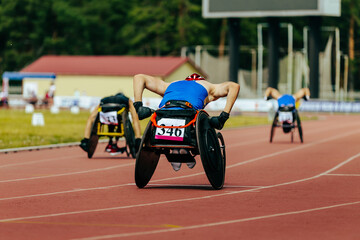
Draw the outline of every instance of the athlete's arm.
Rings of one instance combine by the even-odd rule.
[[[301,89],[293,95],[296,101],[298,101],[302,98],[305,98],[307,101],[310,97],[310,90],[307,88],[303,88]]]
[[[231,110],[238,96],[240,88],[240,85],[236,83],[232,82],[223,82],[225,83],[218,84],[214,84],[210,87],[209,96],[209,102],[214,101],[222,97],[227,97],[226,106],[225,104],[224,112],[229,113],[230,113]]]
[[[134,98],[135,102],[142,101],[142,96],[144,89],[147,89],[162,96],[163,96],[169,84],[169,83],[164,82],[161,78],[151,76],[143,74],[138,74],[133,77]]]
[[[89,139],[91,134],[91,130],[96,117],[98,113],[98,108],[99,110],[100,105],[97,105],[93,110],[90,115],[87,121],[84,134],[84,138]]]
[[[281,96],[280,92],[276,89],[274,88],[268,87],[265,92],[265,96],[267,100],[270,97],[274,98],[276,100],[281,97]]]

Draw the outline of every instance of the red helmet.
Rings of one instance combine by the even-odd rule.
[[[205,80],[205,78],[200,75],[196,73],[194,73],[189,76],[184,79],[190,81],[195,80]]]

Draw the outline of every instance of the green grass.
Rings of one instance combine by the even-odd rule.
[[[46,110],[35,110],[44,114],[45,126],[32,126],[31,122],[32,118],[32,114],[28,114],[23,110],[14,110],[0,109],[0,149],[19,147],[35,146],[62,143],[77,142],[83,138],[84,130],[87,119],[89,115],[89,111],[84,111],[77,114],[73,114],[69,111],[62,111],[58,114],[53,114]]]
[[[85,125],[90,113],[89,111],[82,111],[78,114],[73,114],[67,110],[63,110],[58,114],[53,114],[48,110],[35,110],[44,114],[45,126],[31,126],[32,114],[28,114],[22,109],[0,109],[0,149],[12,148],[19,147],[36,146],[62,143],[79,142],[83,137]],[[268,120],[267,115],[258,115],[252,116],[240,115],[238,116],[233,116],[225,123],[225,128],[229,128],[249,126],[260,125],[266,125],[270,123]],[[143,131],[148,123],[149,119],[141,120],[141,130]]]

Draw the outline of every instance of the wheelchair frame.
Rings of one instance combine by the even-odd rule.
[[[128,112],[125,106],[121,108],[121,109],[117,111],[117,116],[121,115],[121,122],[118,123],[118,125],[111,125],[115,128],[110,132],[109,126],[112,126],[107,124],[101,123],[99,115],[102,110],[103,106],[98,107],[98,113],[93,124],[90,137],[89,143],[88,158],[92,158],[93,155],[96,149],[99,138],[104,136],[111,137],[125,137],[126,143],[126,152],[127,156],[132,156],[132,158],[136,158],[135,141],[135,136],[133,128],[130,120],[128,117]],[[125,122],[125,127],[124,125]]]
[[[217,133],[210,125],[209,120],[208,122],[209,116],[203,109],[196,114],[195,122],[188,127],[195,129],[195,134],[196,142],[195,146],[186,145],[179,143],[171,142],[167,144],[152,144],[151,141],[152,134],[156,129],[152,121],[150,120],[144,132],[140,147],[136,157],[135,174],[135,180],[136,184],[140,189],[146,186],[150,180],[157,166],[161,154],[165,154],[169,162],[175,161],[182,162],[187,162],[194,161],[195,156],[200,155],[201,161],[207,177],[210,183],[214,189],[221,189],[224,183],[226,160],[224,140],[220,132]],[[189,155],[183,154],[174,154],[171,156],[170,152],[174,149],[180,149],[185,148],[189,151]]]
[[[298,129],[300,141],[303,143],[303,134],[300,117],[296,108],[294,107],[284,106],[286,107],[279,107],[279,108],[276,112],[274,118],[271,128],[270,137],[270,144],[273,140],[276,127],[286,128],[290,128],[289,132],[283,132],[286,134],[290,132],[291,134],[291,142],[295,141],[294,140],[294,132],[296,128]],[[279,113],[282,112],[292,112],[293,119],[292,123],[288,125],[284,125],[284,124],[279,122]]]

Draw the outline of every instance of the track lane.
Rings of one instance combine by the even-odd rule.
[[[212,205],[213,198],[206,195],[211,195],[218,194],[220,192],[225,192],[229,199],[225,197],[221,196],[221,201],[228,203],[232,201],[236,201],[241,203],[243,197],[235,198],[235,200],[232,200],[234,195],[233,195],[232,191],[238,188],[226,188],[222,191],[210,191],[211,194],[207,191],[208,187],[201,187],[204,186],[208,186],[205,176],[200,172],[202,172],[201,165],[196,166],[197,170],[196,176],[187,177],[183,174],[190,174],[195,172],[192,170],[187,170],[186,167],[181,170],[181,174],[173,172],[170,168],[169,164],[163,161],[163,165],[159,166],[159,167],[155,173],[159,172],[158,179],[151,180],[149,189],[144,189],[140,190],[135,187],[130,185],[123,187],[123,191],[119,191],[115,188],[110,190],[105,190],[106,194],[102,189],[101,191],[97,190],[93,192],[91,190],[91,194],[87,191],[83,191],[84,196],[78,193],[75,194],[71,193],[56,201],[56,196],[55,198],[51,197],[49,199],[45,199],[48,197],[39,197],[38,203],[34,204],[38,207],[42,204],[52,203],[56,203],[54,207],[47,209],[48,210],[55,212],[57,211],[61,202],[68,203],[76,203],[72,207],[80,209],[85,206],[76,206],[84,202],[84,198],[87,198],[86,203],[87,207],[91,206],[104,205],[116,205],[120,207],[124,206],[123,204],[127,201],[133,204],[137,202],[143,202],[143,204],[150,199],[158,200],[157,199],[163,200],[161,199],[171,198],[175,201],[182,198],[180,197],[188,196],[196,198],[198,196],[203,197],[201,201],[194,201],[197,202],[202,202],[202,204],[206,203],[204,208],[207,208]],[[247,179],[251,183],[246,190],[255,189],[254,181],[261,175],[255,172],[262,167],[262,163],[272,163],[280,168],[280,166],[288,166],[295,163],[290,161],[286,162],[286,158],[284,159],[279,158],[275,157],[267,156],[266,155],[272,154],[268,152],[282,151],[286,151],[289,147],[288,136],[279,136],[279,143],[273,144],[272,145],[263,140],[258,140],[261,142],[255,142],[257,137],[261,136],[264,137],[264,132],[263,134],[264,127],[252,129],[254,137],[246,134],[242,135],[249,141],[253,141],[254,143],[248,144],[250,145],[236,146],[236,145],[232,148],[228,148],[228,153],[232,151],[231,156],[238,156],[245,151],[247,151],[241,159],[235,158],[235,160],[230,160],[228,166],[234,165],[234,167],[229,167],[227,175],[226,184],[233,186],[240,186],[239,188],[243,189],[241,185],[245,186],[247,184],[237,184],[242,183],[242,179]],[[117,216],[119,221],[125,223],[122,225],[126,225],[125,221],[129,220],[129,225],[133,226],[136,221],[140,221],[133,218],[129,219],[124,219],[117,214],[120,214],[126,216],[139,215],[138,211],[128,211],[122,210],[118,213],[114,208],[114,213],[111,209],[108,214],[101,213],[101,217],[98,213],[90,217],[90,221],[95,220],[93,221],[99,220],[101,222],[104,220],[100,220],[104,215],[105,219],[104,222],[114,222],[111,219],[113,215]],[[298,143],[291,144],[291,149],[304,146],[307,144],[316,143],[316,141],[322,141],[318,139],[325,138],[329,138],[333,137],[337,134],[341,134],[347,128],[343,126],[336,126],[331,132],[327,131],[327,134],[319,132],[315,134],[307,133],[306,137],[309,137],[309,143],[307,142],[304,144],[296,144]],[[189,204],[177,201],[174,205],[176,205],[172,208],[178,209],[179,204],[181,206],[179,212],[180,213],[176,213],[168,215],[164,213],[165,215],[164,219],[170,219],[174,217],[178,218],[177,214],[184,215],[191,219],[195,218],[197,214],[193,214],[186,212],[185,214],[184,209],[196,209],[197,203],[194,204],[193,201],[189,201]],[[84,226],[80,227],[75,224],[68,224],[72,221],[65,216],[65,222],[59,221],[55,221],[57,220],[62,220],[57,218],[54,220],[48,219],[44,222],[56,222],[52,225],[51,229],[57,229],[65,226],[72,229],[79,228],[85,228]],[[119,232],[119,227],[124,229],[124,231],[134,231],[138,233],[139,229],[135,227],[120,226],[121,224],[117,227],[113,227],[114,229],[110,230],[111,227],[105,227],[101,231],[97,231],[94,236],[100,236],[99,232]],[[350,132],[348,137],[343,137],[337,141],[333,140],[334,142],[334,146],[330,145],[334,149],[338,143],[344,142],[348,144],[349,143],[355,143],[359,139],[353,136],[354,134],[356,137],[356,133]],[[49,227],[48,224],[42,223],[7,223],[12,224],[18,226],[37,226],[40,230],[44,227]],[[270,183],[275,180],[280,181],[276,175],[276,171],[274,171],[262,176],[263,180],[269,179]],[[107,174],[95,174],[93,179],[98,179],[101,177],[105,178],[102,183],[105,183],[111,179],[109,178],[114,178],[114,173],[110,172],[109,176],[104,176]],[[119,170],[120,176],[123,172],[128,177],[119,177],[117,182],[123,182],[123,180],[129,180],[132,173],[127,175],[125,172],[130,172],[124,168]],[[25,201],[21,202],[21,201],[18,202],[11,200],[12,204],[19,206],[19,205],[23,204],[25,209],[28,204],[36,202],[36,196],[35,200],[33,199],[29,202]],[[302,151],[310,149],[316,153],[316,147],[323,145],[327,146],[327,142],[323,142],[313,146],[303,147]],[[59,180],[64,178],[64,182],[68,181],[70,182],[74,182],[72,178],[73,177],[76,179],[83,174],[75,176],[68,176],[59,177],[58,181]],[[226,139],[227,146],[232,144],[236,144],[228,140],[228,134],[230,139],[232,138],[232,134],[236,135],[236,131],[230,131],[231,135],[226,132]],[[86,225],[86,222],[89,217],[86,213],[85,215],[88,217],[76,216],[75,220],[76,218],[81,220],[78,224],[82,223],[82,224]],[[166,206],[161,206],[161,203],[158,208],[159,213],[165,212],[170,207]],[[254,161],[251,163],[240,164],[252,158],[261,158],[261,160]],[[121,196],[121,194],[127,194],[126,200],[123,198],[116,199],[117,203],[112,196]],[[324,126],[325,121],[320,125],[315,124],[314,125],[315,121],[310,124],[318,127],[314,131],[314,132]],[[353,120],[348,122],[349,129],[353,128],[355,124]],[[174,177],[181,177],[174,180],[161,181],[161,179],[167,178],[171,178]],[[141,211],[147,211],[144,213],[147,217],[152,211],[148,211],[149,206],[146,209]],[[245,174],[239,174],[239,170],[243,173],[244,168],[251,165],[253,165],[244,171]],[[78,237],[82,236],[81,230],[75,230],[73,231],[80,235]],[[40,185],[41,182],[46,179],[45,177],[43,180],[36,180],[35,183]],[[195,183],[201,186],[197,187],[188,187]],[[239,133],[237,133],[239,141],[246,141],[241,138]],[[262,199],[263,202],[265,200],[257,194],[256,199]],[[95,225],[100,226],[96,229],[101,228],[101,223],[96,222]],[[231,210],[228,205],[224,205],[229,211],[231,214]],[[175,184],[181,184],[185,187],[179,187]],[[74,199],[78,198],[83,199],[78,201],[74,201]],[[303,166],[301,160],[299,160],[300,166]],[[304,127],[308,128],[309,126],[304,123]],[[255,150],[261,146],[260,151]],[[251,206],[248,201],[246,206]],[[150,222],[153,219],[148,219],[144,218]],[[356,169],[352,168],[353,172],[356,172]],[[283,153],[277,156],[284,155],[287,153]],[[291,175],[286,178],[292,179]],[[253,191],[250,193],[253,194],[257,192]],[[242,129],[238,131],[242,134]],[[245,133],[251,129],[246,129]],[[271,145],[269,149],[264,149],[269,147],[268,145]],[[238,175],[241,179],[236,179]],[[319,165],[325,165],[318,162]],[[285,173],[288,171],[284,170],[282,171]],[[310,173],[306,174],[306,171],[304,175],[309,175]],[[116,223],[107,223],[110,225]],[[269,198],[269,196],[266,196],[265,199]],[[289,154],[293,153],[289,150]],[[311,164],[310,160],[307,164]],[[4,184],[0,183],[0,187]],[[162,183],[164,185],[156,185]],[[90,234],[90,230],[88,236],[92,236]],[[196,205],[192,208],[191,205]],[[258,166],[254,163],[260,164]],[[168,203],[163,205],[170,205]],[[196,212],[199,210],[192,210]],[[161,224],[155,226],[162,226]],[[282,196],[287,193],[286,191]],[[158,239],[159,235],[155,238]],[[298,149],[293,151],[299,151]],[[332,162],[324,164],[330,164]],[[233,170],[235,172],[229,172]],[[232,180],[236,180],[233,183]],[[215,202],[219,202],[216,199]],[[143,208],[140,205],[139,208]],[[332,122],[337,122],[333,120]],[[262,158],[261,156],[266,156]],[[337,158],[333,160],[336,161]],[[357,166],[355,161],[355,166]],[[246,210],[246,208],[241,210]],[[304,139],[307,141],[307,138]],[[152,182],[154,185],[151,185]],[[166,192],[166,195],[163,193]],[[151,239],[151,236],[148,237]],[[300,176],[303,174],[299,174]],[[19,184],[23,184],[23,182]],[[16,213],[12,213],[11,215]],[[132,182],[132,175],[131,180]]]

